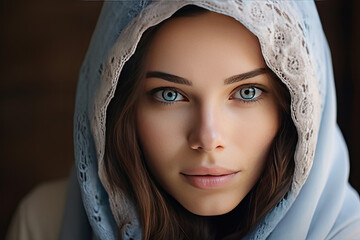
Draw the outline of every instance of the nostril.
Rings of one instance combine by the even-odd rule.
[[[224,149],[224,147],[220,145],[215,147],[210,148],[206,148],[200,147],[198,149],[203,151],[205,152],[209,152],[220,151]]]
[[[209,152],[218,151],[222,151],[224,148],[225,147],[221,145],[217,145],[219,146],[207,148],[202,146],[191,146],[191,149],[200,151]]]
[[[224,148],[224,147],[220,145],[218,146],[217,146],[215,150],[220,151],[218,150],[223,150]]]

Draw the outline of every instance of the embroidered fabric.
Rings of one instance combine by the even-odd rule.
[[[191,0],[166,0],[154,1],[139,0],[131,1],[105,2],[98,24],[87,55],[81,70],[78,87],[74,123],[75,154],[79,182],[83,201],[92,229],[100,239],[116,239],[118,228],[124,239],[141,239],[141,231],[134,206],[122,192],[113,192],[106,176],[103,163],[105,140],[106,109],[114,94],[121,69],[134,52],[143,32],[150,27],[155,25],[166,19],[183,6],[193,4],[215,12],[231,16],[240,22],[258,37],[266,64],[284,83],[288,88],[291,96],[291,110],[292,118],[298,132],[298,142],[295,154],[295,170],[291,190],[247,238],[252,239],[265,239],[274,235],[274,230],[285,218],[298,196],[309,176],[316,154],[320,156],[323,151],[317,148],[320,130],[320,121],[324,121],[325,102],[330,101],[330,123],[335,115],[333,108],[335,108],[330,58],[325,37],[322,32],[314,3],[310,1],[242,0]],[[319,195],[324,188],[326,178],[319,186]],[[345,179],[347,175],[346,163],[342,171]],[[329,174],[331,166],[322,173]],[[335,122],[329,127],[336,129]],[[342,141],[341,134],[336,138]],[[319,164],[325,164],[322,159]]]

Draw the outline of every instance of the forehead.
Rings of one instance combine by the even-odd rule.
[[[206,12],[196,16],[186,17],[178,17],[170,19],[163,23],[157,30],[151,43],[147,57],[146,65],[148,70],[152,70],[165,71],[182,76],[191,78],[196,70],[202,70],[210,73],[215,76],[221,73],[230,75],[228,76],[218,76],[223,78],[244,72],[251,71],[257,68],[265,67],[258,40],[255,36],[240,23],[231,17],[211,12]],[[184,74],[189,74],[189,76],[184,76]]]

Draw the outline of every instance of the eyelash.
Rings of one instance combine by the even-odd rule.
[[[255,84],[247,84],[236,88],[231,94],[230,98],[229,99],[233,100],[237,100],[242,102],[245,103],[250,104],[258,101],[261,100],[261,95],[267,92],[262,88],[261,88]],[[176,93],[175,98],[179,95],[187,101],[189,101],[188,100],[183,93],[181,93],[178,89],[171,87],[160,87],[150,90],[149,92],[150,96],[151,96],[158,102],[165,105],[170,105],[180,101],[185,101],[183,100],[179,100],[167,101],[159,98],[164,98],[164,92],[168,90],[168,91],[172,91]],[[244,89],[255,89],[255,91],[260,91],[259,95],[254,99],[244,100],[246,99],[239,98],[235,98],[232,96]],[[162,97],[156,97],[156,94],[161,93],[162,91]]]
[[[162,92],[162,97],[164,93],[164,92],[168,90],[168,91],[172,91],[176,93],[177,94],[176,97],[179,95],[183,97],[187,102],[187,98],[177,89],[172,87],[157,87],[159,88],[152,89],[149,93],[155,100],[162,104],[166,105],[170,105],[175,103],[179,101],[171,101],[161,100],[160,97],[156,97],[156,94]]]
[[[244,103],[250,104],[258,101],[261,100],[261,97],[263,93],[266,93],[266,90],[263,90],[265,89],[260,87],[256,84],[244,84],[246,85],[241,85],[241,86],[236,88],[231,94],[230,100],[231,99],[232,99],[240,101]],[[252,99],[247,100],[240,98],[235,98],[232,96],[244,89],[255,89],[255,95],[258,94],[258,96],[257,96]],[[256,92],[259,91],[261,92]]]

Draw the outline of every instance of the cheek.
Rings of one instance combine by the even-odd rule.
[[[274,104],[265,104],[258,107],[249,109],[244,112],[240,113],[241,116],[236,116],[238,123],[234,126],[233,124],[234,129],[231,134],[233,141],[238,149],[247,156],[254,161],[262,161],[264,162],[267,157],[269,150],[278,131],[280,123],[277,106],[273,103]]]
[[[137,132],[140,143],[148,165],[153,169],[151,166],[156,166],[156,168],[169,167],[168,165],[172,163],[168,160],[173,158],[177,155],[184,143],[182,136],[183,134],[182,119],[179,118],[170,114],[164,114],[160,111],[155,110],[150,107],[142,107],[140,106],[137,113],[136,126],[137,124]]]

